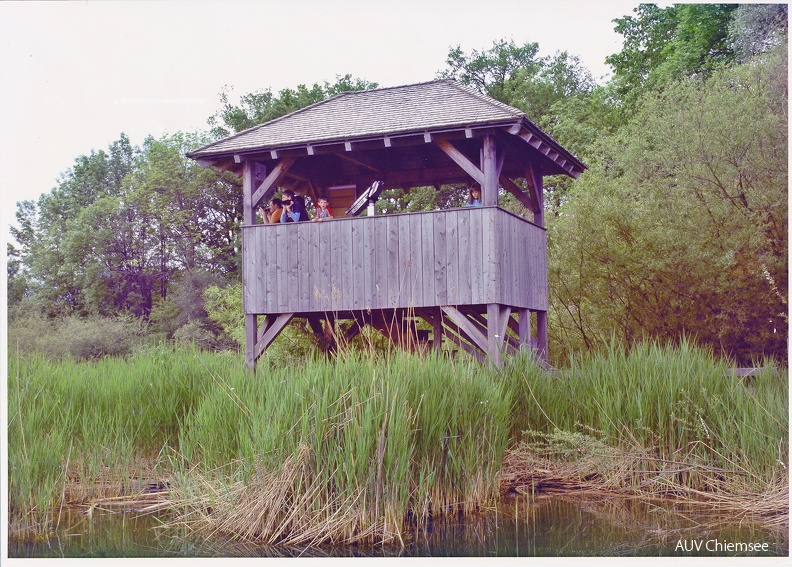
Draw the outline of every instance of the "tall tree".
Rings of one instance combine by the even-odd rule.
[[[528,77],[536,76],[542,68],[542,60],[538,55],[539,47],[538,43],[526,43],[519,47],[512,41],[500,40],[494,42],[491,48],[485,51],[472,50],[469,54],[465,54],[459,45],[451,49],[446,60],[446,69],[438,74],[443,77],[452,78],[475,88],[480,92],[508,104],[514,99],[513,92],[514,88]]]
[[[786,358],[788,281],[787,140],[787,94],[770,79],[786,68],[786,49],[755,63],[714,72],[710,80],[686,80],[668,84],[662,93],[650,94],[640,101],[634,119],[622,130],[603,143],[603,156],[572,190],[572,196],[549,226],[551,303],[557,339],[569,348],[593,348],[614,334],[627,342],[648,336],[673,341],[686,333],[747,365],[762,354]]]
[[[75,229],[75,219],[88,207],[98,199],[120,194],[123,180],[133,167],[137,150],[132,147],[127,136],[122,133],[119,139],[111,144],[107,151],[102,150],[78,157],[73,167],[61,175],[55,188],[49,193],[41,196],[35,206],[32,202],[19,202],[17,214],[21,229],[12,233],[20,247],[20,271],[26,277],[27,295],[34,295],[44,311],[51,315],[73,313],[82,314],[87,311],[80,281],[80,271],[81,259],[69,256],[66,246],[70,232]]]
[[[18,205],[18,227],[11,230],[18,246],[10,248],[15,260],[12,276],[16,291],[13,300],[32,295],[48,315],[89,314],[111,315],[124,311],[147,317],[157,298],[166,298],[170,281],[176,272],[204,268],[222,276],[235,274],[239,269],[237,228],[241,218],[241,199],[237,180],[233,176],[202,168],[184,155],[186,151],[208,140],[197,135],[181,133],[158,140],[147,138],[142,149],[132,147],[124,134],[107,149],[78,157],[73,168],[64,173],[51,193],[42,196],[37,203],[23,202]]]
[[[787,40],[788,32],[788,4],[742,4],[734,11],[732,20],[729,26],[729,42],[738,59],[742,61],[746,61],[769,50],[784,44]]]
[[[620,95],[628,110],[632,109],[644,89],[657,89],[674,80],[710,72],[719,65],[733,61],[735,55],[728,42],[728,29],[736,4],[676,4],[662,9],[654,4],[641,4],[634,11],[638,16],[627,16],[614,20],[616,24],[615,31],[624,37],[624,45],[620,52],[605,59],[614,69],[614,80]]]

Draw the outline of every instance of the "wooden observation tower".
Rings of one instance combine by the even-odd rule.
[[[533,347],[541,359],[548,359],[547,317],[548,299],[546,240],[543,218],[543,176],[561,174],[577,177],[586,166],[528,119],[524,113],[449,79],[413,85],[345,93],[194,150],[188,155],[200,163],[236,173],[243,178],[244,224],[242,228],[243,298],[246,326],[246,362],[250,368],[293,318],[305,318],[327,344],[354,337],[364,325],[372,325],[398,344],[429,342],[438,350],[446,339],[475,356],[500,367],[503,354]],[[481,186],[483,206],[377,216],[343,217],[347,208],[376,197],[379,189],[439,186],[452,183],[475,183]],[[255,210],[279,190],[288,188],[316,202],[319,196],[328,197],[336,219],[329,222],[256,225]],[[532,222],[498,207],[500,189],[513,194],[533,215]],[[416,318],[429,323],[431,334],[414,330]]]

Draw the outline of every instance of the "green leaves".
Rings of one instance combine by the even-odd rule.
[[[526,112],[533,121],[543,127],[549,122],[550,109],[557,102],[589,93],[594,89],[595,83],[591,74],[582,64],[577,56],[561,51],[550,57],[538,57],[539,44],[530,42],[518,47],[513,41],[500,40],[495,42],[489,50],[483,51],[472,50],[469,55],[464,54],[459,46],[450,50],[446,63],[448,68],[440,72],[440,76],[451,78],[474,87],[482,93]]]
[[[736,4],[676,4],[662,9],[654,4],[642,4],[634,10],[636,17],[628,16],[614,20],[616,24],[615,31],[624,37],[624,45],[621,51],[606,58],[606,62],[614,67],[614,82],[621,98],[632,110],[644,89],[658,89],[675,80],[709,73],[720,65],[734,61],[734,53],[730,47],[727,32]]]
[[[784,100],[770,79],[784,68],[786,57],[770,57],[759,63],[715,72],[708,81],[688,80],[668,85],[662,93],[645,95],[632,121],[602,144],[602,153],[571,190],[569,199],[550,220],[549,243],[551,302],[556,340],[570,351],[599,345],[613,334],[630,342],[648,336],[674,341],[685,333],[749,366],[754,356],[786,356],[787,266],[787,224],[787,131]]]

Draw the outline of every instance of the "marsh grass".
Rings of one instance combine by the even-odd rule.
[[[776,520],[784,511],[768,503],[787,493],[787,374],[769,366],[751,380],[730,376],[726,364],[684,342],[678,346],[637,345],[629,351],[617,346],[598,356],[571,359],[567,368],[550,374],[526,358],[514,359],[500,372],[465,359],[453,360],[395,352],[378,355],[343,348],[334,360],[306,358],[300,366],[260,368],[256,376],[244,370],[238,357],[158,347],[125,359],[108,358],[89,363],[10,357],[8,399],[10,533],[15,536],[45,532],[58,522],[63,506],[78,503],[92,508],[124,494],[147,510],[171,509],[189,529],[225,534],[238,540],[289,545],[399,541],[406,525],[449,514],[463,514],[496,504],[502,488],[587,488],[648,496],[693,497],[725,507],[729,499],[744,508],[751,499]],[[144,492],[149,479],[167,487],[156,502]]]
[[[580,489],[606,491],[644,497],[676,497],[725,506],[732,501],[736,513],[747,510],[746,503],[752,501],[757,516],[788,522],[788,373],[766,363],[758,374],[749,378],[733,376],[727,363],[683,340],[677,347],[662,347],[648,342],[628,350],[613,344],[604,354],[570,359],[568,367],[551,376],[528,368],[525,361],[517,360],[504,372],[518,402],[512,432],[514,441],[507,456],[505,470],[510,470],[509,482],[516,486],[541,486],[545,489]]]

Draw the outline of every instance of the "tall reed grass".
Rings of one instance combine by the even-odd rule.
[[[216,513],[205,517],[206,522],[218,521],[220,508],[242,517],[222,519],[228,530],[241,535],[243,528],[229,528],[234,521],[250,526],[238,501],[255,486],[265,491],[278,484],[281,495],[268,494],[267,519],[244,537],[292,541],[297,533],[311,533],[307,524],[325,523],[342,508],[352,513],[353,521],[337,522],[339,528],[325,538],[340,539],[396,537],[407,515],[418,521],[453,510],[464,512],[493,503],[498,496],[500,463],[508,438],[510,397],[499,382],[475,365],[394,353],[381,359],[348,351],[334,361],[308,360],[303,367],[262,370],[255,376],[244,370],[237,359],[194,352],[175,352],[162,348],[143,353],[129,360],[109,359],[94,363],[49,362],[39,358],[11,361],[9,388],[9,416],[12,514],[31,525],[52,520],[48,513],[63,496],[63,484],[70,479],[92,488],[108,481],[117,489],[137,475],[143,458],[154,463],[155,473],[178,481],[184,501],[191,509],[204,510],[207,494]],[[261,501],[262,494],[247,497],[250,502]],[[297,501],[304,509],[295,514]]]
[[[711,491],[716,485],[731,491],[762,490],[778,482],[787,484],[788,444],[788,373],[767,362],[754,377],[735,377],[727,362],[683,340],[678,346],[666,347],[650,342],[638,344],[629,350],[612,343],[605,352],[595,355],[570,358],[567,367],[551,375],[537,370],[527,359],[515,359],[504,373],[517,402],[512,436],[516,439],[524,431],[523,441],[544,439],[543,445],[546,450],[551,436],[559,432],[583,436],[611,447],[628,448],[642,457],[641,467],[650,471],[679,471],[671,484]]]
[[[9,489],[12,535],[45,530],[58,520],[60,506],[75,501],[88,501],[134,489],[138,480],[154,478],[168,486],[168,499],[186,522],[241,539],[293,545],[326,542],[376,542],[400,537],[405,522],[421,522],[441,514],[466,513],[497,503],[504,467],[523,467],[536,456],[578,466],[584,452],[599,451],[592,474],[601,476],[621,467],[629,482],[644,483],[651,477],[659,492],[670,486],[721,493],[757,493],[786,486],[788,422],[786,373],[769,368],[749,380],[730,376],[726,364],[685,342],[677,347],[638,344],[628,351],[616,345],[600,355],[570,359],[568,367],[550,374],[526,358],[514,359],[501,372],[463,359],[457,361],[397,352],[379,356],[346,350],[332,360],[307,358],[302,366],[261,368],[256,375],[244,370],[240,357],[158,347],[131,357],[80,363],[10,356],[8,389]],[[612,457],[629,453],[629,467]]]

